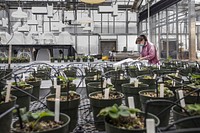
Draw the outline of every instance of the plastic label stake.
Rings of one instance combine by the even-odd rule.
[[[94,78],[94,80],[97,80],[97,75],[95,75]]]
[[[123,80],[123,75],[120,75],[120,80]]]
[[[37,72],[37,67],[34,67],[36,74]]]
[[[135,106],[134,97],[128,97],[128,102],[129,108],[135,109]],[[132,118],[133,117],[137,116],[135,114],[131,114]]]
[[[164,84],[160,84],[160,97],[164,97]]]
[[[106,88],[107,82],[105,79],[103,83],[103,88]]]
[[[176,83],[173,79],[172,81],[172,86],[175,86],[176,84]]]
[[[110,77],[109,79],[108,77],[107,82],[108,84],[112,84],[111,81]]]
[[[9,102],[11,89],[11,83],[8,83],[7,87],[6,94],[5,102]]]
[[[186,69],[186,65],[182,66],[185,68],[183,69]]]
[[[55,115],[54,120],[57,122],[59,122],[60,112],[60,99],[57,99],[56,97],[55,102]]]
[[[117,71],[117,65],[115,68],[115,71]]]
[[[146,133],[155,133],[155,120],[153,119],[146,119]]]
[[[138,80],[137,78],[134,82],[134,87],[138,87]]]
[[[135,79],[134,78],[130,78],[130,83],[134,83],[135,81]]]
[[[139,64],[137,64],[138,69],[140,72],[141,69]]]
[[[109,88],[106,88],[105,90],[104,99],[109,99]]]
[[[25,81],[25,74],[23,72],[22,77],[22,81]]]
[[[154,74],[153,79],[156,79],[157,75],[158,74]]]
[[[61,86],[59,85],[57,85],[56,88],[56,99],[60,99],[61,90]]]
[[[199,64],[197,62],[197,67],[199,70]]]
[[[56,88],[57,84],[57,78],[54,78],[54,88]]]
[[[158,69],[160,70],[160,65],[158,65]]]
[[[177,70],[175,76],[176,77],[178,77],[179,71],[180,70]]]
[[[178,91],[179,99],[181,99],[180,101],[181,107],[185,108],[183,107],[187,106],[185,104],[185,99],[182,97],[184,97],[183,92],[183,90],[180,90]],[[184,99],[182,99],[182,98],[183,98]]]

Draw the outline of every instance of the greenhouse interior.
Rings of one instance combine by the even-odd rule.
[[[200,133],[200,0],[0,0],[0,133]]]

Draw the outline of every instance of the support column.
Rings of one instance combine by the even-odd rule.
[[[195,0],[189,0],[188,3],[189,10],[188,11],[188,18],[189,22],[188,26],[190,27],[188,27],[189,33],[189,60],[191,61],[195,61],[196,59],[196,21],[195,6]]]
[[[200,50],[200,26],[197,26],[197,50]],[[200,16],[197,16],[197,21],[200,21]]]
[[[177,54],[176,55],[176,59],[178,59],[179,55],[178,57],[179,53],[179,28],[178,15],[178,4],[176,4],[176,48]]]
[[[169,56],[169,41],[168,37],[170,37],[168,35],[169,31],[168,18],[168,10],[166,8],[165,12],[166,10],[166,39],[167,51],[166,49],[167,55],[167,59]]]

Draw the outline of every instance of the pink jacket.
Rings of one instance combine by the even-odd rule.
[[[159,63],[159,61],[157,55],[157,51],[155,45],[151,44],[153,43],[147,42],[146,43],[142,48],[141,55],[142,57],[146,57],[144,58],[149,61],[150,64],[155,64]]]

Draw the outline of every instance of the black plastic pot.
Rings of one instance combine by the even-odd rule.
[[[103,92],[99,91],[100,92],[94,92],[89,94],[91,108],[92,108],[94,120],[95,126],[98,130],[103,131],[101,130],[105,130],[104,120],[103,117],[97,117],[97,116],[101,109],[105,108],[106,107],[113,106],[114,104],[121,105],[122,103],[123,94],[119,92],[116,93],[121,97],[117,99],[96,99],[91,97],[94,96]]]
[[[14,89],[12,89],[11,92],[11,94],[17,97],[16,104],[20,105],[19,106],[19,108],[23,108],[26,107],[27,112],[29,109],[31,98],[30,96],[18,90]],[[33,88],[33,86],[31,85],[26,85],[28,86],[24,89],[23,90],[30,94],[32,94]]]
[[[70,86],[68,91],[68,87],[67,86],[65,87],[64,88],[61,84],[61,92],[68,92],[70,90],[71,91],[76,91],[76,84],[70,83]],[[56,90],[53,85],[52,87],[51,85],[50,90],[51,94],[53,94],[57,91]]]
[[[105,118],[105,123],[106,133],[146,133],[146,128],[142,129],[131,129],[133,130],[127,129],[123,129],[115,126],[109,123],[110,118],[108,117]],[[155,115],[148,113],[147,118],[152,119],[156,120],[155,121],[155,128],[159,125],[160,121]],[[143,116],[146,114],[142,112],[140,113],[137,114]]]
[[[60,101],[60,112],[65,114],[69,116],[71,120],[69,126],[69,130],[72,131],[74,131],[72,130],[76,127],[78,118],[78,107],[80,103],[80,96],[79,94],[75,94],[73,95],[78,95],[79,98],[77,99],[75,99],[71,101]],[[52,111],[54,111],[55,107],[55,101],[51,101],[47,99],[50,98],[55,98],[55,94],[51,95],[50,95],[46,97],[46,101],[48,109]],[[66,93],[61,93],[61,96],[65,96],[68,94]]]
[[[12,73],[13,69],[6,69],[6,76],[7,74],[6,79],[10,80],[12,77]]]
[[[89,95],[88,88],[88,83],[95,82],[100,82],[101,80],[99,76],[98,78],[94,80],[94,77],[86,77],[85,80],[86,89],[87,97]]]
[[[137,72],[137,76],[146,75],[150,74],[150,71],[148,70],[137,70],[136,74]]]
[[[130,76],[131,77],[137,77],[137,69],[134,69],[128,68],[128,73]]]
[[[114,86],[116,90],[117,91],[122,92],[122,84],[129,83],[130,82],[130,78],[126,78],[120,79],[115,77],[111,77],[111,82]]]
[[[0,119],[0,132],[3,133],[10,133],[11,126],[12,120],[12,113],[13,115],[12,111]],[[0,106],[0,114],[4,113],[5,112],[11,108],[14,107],[15,103],[17,98],[13,96],[12,96],[10,101],[6,103],[1,103]]]
[[[101,82],[91,82],[87,84],[87,87],[88,91],[87,89],[88,94],[92,93],[93,92],[100,91],[104,91],[102,90],[106,88],[102,88]]]
[[[64,114],[61,113],[60,116],[60,121],[63,121],[64,123],[63,125],[57,128],[51,129],[46,131],[40,132],[30,132],[33,133],[69,133],[69,127],[70,117],[68,115]],[[19,124],[19,121],[15,121],[12,126],[13,129],[12,129],[14,133],[26,133],[28,132],[24,132],[15,130],[16,124]],[[46,121],[50,120],[54,121],[54,116],[47,116],[49,117],[45,117],[41,118],[40,122],[41,121]]]
[[[200,97],[199,95],[198,97],[199,93],[198,91],[194,93],[197,95],[193,96],[195,95],[190,95],[184,98],[186,104],[189,104],[200,103]],[[180,99],[178,97],[178,90],[182,90],[180,89],[184,90],[187,90],[188,89],[192,91],[196,90],[195,89],[188,87],[185,88],[181,89],[183,88],[177,89],[175,90],[176,94],[176,99]],[[184,96],[188,95],[184,93]]]
[[[139,91],[148,89],[148,85],[146,84],[139,84],[138,87],[135,87],[134,84],[126,83],[128,84],[122,84],[122,91],[125,97],[125,102],[128,107],[128,97],[132,96],[134,97],[135,107],[135,108],[139,108],[140,110],[141,106],[139,94]]]
[[[149,89],[155,89],[156,85],[156,79],[144,79],[144,76],[138,76],[137,79],[138,77],[139,81],[145,84],[148,84],[149,85]]]
[[[172,104],[168,103],[165,103],[161,102],[162,103],[153,103],[150,105],[149,105],[148,109],[148,113],[151,113],[155,115],[161,120],[160,123],[159,127],[164,127],[168,125],[169,124],[170,110],[171,108],[168,109],[163,113],[158,116],[157,116],[161,111],[165,109]],[[174,97],[175,96],[169,97],[163,97],[165,98],[157,97],[153,97],[145,96],[144,93],[151,92],[155,92],[155,90],[143,90],[139,92],[141,104],[142,106],[142,110],[145,111],[146,103],[149,100],[168,100],[173,101]]]
[[[26,80],[26,83],[32,85],[33,87],[32,95],[38,98],[39,99],[40,94],[40,90],[41,80],[43,79],[38,79],[37,77],[36,81],[30,81]],[[31,101],[35,101],[35,99],[31,98]]]
[[[101,71],[94,70],[90,71],[86,69],[85,68],[85,73],[86,77],[89,77],[97,75],[101,75]]]
[[[178,124],[176,124],[176,128],[180,129],[181,128],[199,128],[200,126],[200,118],[196,118],[198,119],[195,119],[191,120],[193,119],[185,121]],[[186,113],[182,112],[182,109],[176,106],[174,106],[172,107],[173,117],[175,122],[178,120],[180,120],[184,118],[189,117]]]
[[[70,69],[72,70],[65,70],[63,71],[67,77],[76,77],[76,75],[77,69],[75,68]]]

